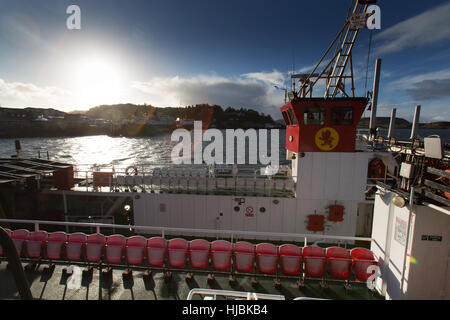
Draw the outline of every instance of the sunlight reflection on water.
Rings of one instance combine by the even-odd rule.
[[[86,137],[54,138],[24,138],[20,139],[22,150],[22,157],[38,157],[39,151],[42,158],[46,159],[48,150],[51,160],[80,164],[107,164],[114,163],[127,165],[145,162],[152,163],[169,163],[171,146],[175,143],[170,141],[170,136],[162,136],[147,138],[132,138],[101,136],[90,136]],[[14,139],[0,139],[0,157],[9,157],[15,153],[15,148]]]
[[[171,158],[171,152],[173,148],[178,142],[172,142],[169,135],[137,138],[115,137],[110,137],[105,135],[97,136],[54,138],[21,138],[22,157],[27,158],[37,158],[39,153],[41,158],[46,159],[49,151],[50,160],[74,164],[121,165],[156,164],[167,164],[172,163]],[[0,157],[8,158],[15,153],[15,146],[14,139],[0,139]],[[285,137],[284,130],[280,130],[279,135],[279,160],[284,163],[285,155]],[[249,147],[246,143],[246,160],[248,164],[248,151]],[[226,139],[224,139],[224,156],[226,156]],[[211,142],[203,142],[204,147]],[[236,152],[242,152],[242,150],[236,151],[234,157],[236,161]],[[268,139],[269,144],[268,149],[270,151],[270,139]]]

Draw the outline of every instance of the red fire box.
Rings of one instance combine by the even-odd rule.
[[[309,215],[308,218],[308,224],[307,228],[309,231],[313,231],[315,232],[324,230],[324,218],[326,218],[322,215]]]
[[[74,181],[73,166],[67,166],[69,167],[58,169],[57,171],[53,172],[53,186],[60,190],[69,190],[74,187]]]
[[[93,172],[93,179],[94,187],[108,187],[112,184],[113,174],[112,172]]]
[[[331,205],[329,208],[329,215],[328,219],[329,221],[338,222],[343,221],[344,210],[344,206],[338,205]]]

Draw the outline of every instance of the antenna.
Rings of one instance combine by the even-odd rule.
[[[295,47],[293,47],[292,50],[292,58],[293,60],[292,75],[296,74],[295,73]],[[295,79],[293,79],[292,82],[292,91],[296,92],[295,91]]]

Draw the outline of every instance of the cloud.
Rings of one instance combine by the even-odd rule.
[[[449,102],[441,101],[430,102],[423,104],[417,101],[409,101],[402,103],[383,103],[378,105],[377,116],[390,117],[392,108],[396,108],[397,110],[396,117],[405,119],[411,122],[413,121],[414,111],[417,104],[422,106],[420,117],[420,122],[443,121],[450,121],[450,116],[448,113],[450,106],[448,103]]]
[[[432,118],[432,120],[437,121],[448,121],[448,119],[442,116],[436,116]]]
[[[279,118],[279,107],[283,106],[284,92],[274,89],[274,85],[283,85],[284,74],[275,70],[271,72],[259,72],[243,74],[238,77],[230,78],[204,75],[191,77],[154,78],[147,82],[135,81],[132,85],[133,88],[149,95],[149,99],[151,99],[155,105],[168,106],[182,106],[201,103],[217,104],[225,107],[229,106],[236,107],[252,108],[258,111],[268,113]]]
[[[425,80],[414,84],[412,88],[406,90],[414,99],[421,100],[439,99],[440,98],[450,97],[450,78],[446,79]]]
[[[287,75],[276,70],[273,71],[269,73],[265,72],[263,72],[249,73],[241,75],[241,77],[249,79],[253,79],[261,81],[267,83],[265,84],[281,86],[284,84]]]
[[[440,99],[450,97],[450,68],[411,76],[403,77],[389,83],[389,87],[403,90],[413,98],[418,101],[425,100]]]
[[[421,47],[438,43],[442,41],[450,39],[450,2],[426,11],[418,15],[397,24],[383,31],[375,37],[375,40],[381,43],[376,50],[376,55],[397,52],[410,48]]]
[[[32,105],[45,104],[61,104],[72,94],[68,91],[54,86],[41,87],[31,83],[13,82],[7,82],[0,78],[0,98],[2,103],[15,104],[28,104]]]

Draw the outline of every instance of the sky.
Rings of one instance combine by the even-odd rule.
[[[52,108],[64,111],[85,110],[100,104],[131,103],[176,107],[204,103],[226,106],[250,108],[281,119],[279,108],[284,104],[284,92],[273,86],[290,88],[289,72],[310,72],[342,26],[351,0],[294,1],[236,0],[194,0],[190,1],[164,0],[101,0],[72,1],[58,0],[0,0],[0,107],[37,107]],[[361,30],[353,53],[357,96],[365,96],[372,86],[375,58],[382,58],[382,66],[378,116],[389,116],[392,108],[397,108],[397,116],[412,121],[414,106],[422,105],[421,121],[450,121],[450,1],[428,0],[381,0],[377,2],[381,10],[381,30]],[[81,30],[68,30],[66,22],[71,15],[65,11],[72,4],[78,5],[81,11]],[[372,41],[367,74],[369,37],[372,32]],[[321,86],[315,88],[316,95],[324,95]]]

